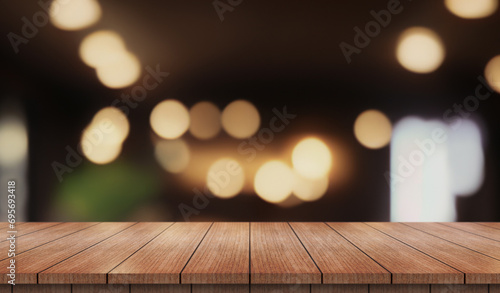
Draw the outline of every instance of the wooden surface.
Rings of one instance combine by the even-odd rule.
[[[251,284],[299,284],[301,283],[312,284],[321,283],[321,273],[312,259],[288,224],[289,223],[251,223],[250,227],[251,251],[250,260],[251,272]]]
[[[181,283],[192,284],[249,284],[249,237],[250,227],[249,223],[214,223],[204,239],[185,268],[182,272],[182,279]]]
[[[160,235],[114,269],[108,275],[108,283],[135,284],[176,284],[180,283],[180,276],[183,269],[188,262],[210,227],[212,223],[175,223]]]
[[[196,292],[369,292],[500,292],[500,230],[497,223],[286,223],[27,223],[17,224],[16,287],[0,285],[0,293],[9,292],[175,292],[179,293]],[[0,240],[0,284],[8,284],[7,269],[10,259],[6,259],[9,242]]]
[[[456,245],[450,242],[437,237],[415,229],[409,229],[406,225],[398,223],[391,224],[383,223],[368,223],[368,225],[434,258],[439,260],[460,271],[466,274],[466,279],[465,283],[470,284],[481,284],[500,283],[500,261],[461,246]]]
[[[433,258],[385,234],[378,231],[363,223],[329,223],[330,226],[379,264],[392,273],[392,283],[397,284],[422,284],[445,283],[464,283],[464,274],[440,261]],[[399,223],[391,223],[390,226]]]

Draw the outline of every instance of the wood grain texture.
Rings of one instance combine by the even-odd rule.
[[[80,252],[133,225],[135,223],[101,223],[91,227],[80,231],[63,238],[43,245],[20,254],[16,256],[17,271],[16,274],[16,284],[37,284],[37,274],[42,271]],[[0,261],[0,284],[6,284],[8,280],[7,274],[7,264],[9,260]]]
[[[430,291],[430,286],[428,285],[370,285],[369,288],[369,292],[372,293],[429,293]]]
[[[214,223],[213,225],[181,274],[181,283],[190,284],[249,284],[249,223]]]
[[[52,226],[44,229],[35,231],[28,234],[18,235],[16,243],[16,253],[19,254],[52,241],[56,240],[90,227],[99,223],[65,223],[57,225]],[[7,251],[10,244],[9,242],[2,242],[0,245],[0,251]],[[7,259],[7,253],[0,255],[0,260]],[[31,226],[31,224],[27,224],[24,226]]]
[[[310,293],[311,289],[311,285],[298,284],[290,285],[284,285],[270,284],[264,285],[252,284],[250,288],[250,292],[253,293]]]
[[[382,233],[363,223],[328,223],[332,228],[338,232],[382,266],[392,273],[392,284],[422,284],[445,283],[464,283],[464,274],[396,240],[389,236]]]
[[[321,273],[316,266],[290,227],[287,223],[251,223],[251,284],[316,284],[321,283]]]
[[[494,228],[489,226],[486,226],[474,223],[467,223],[452,222],[448,223],[440,223],[440,224],[460,230],[481,236],[488,238],[493,240],[500,241],[500,230]]]
[[[328,284],[320,285],[311,285],[311,293],[369,293],[369,285],[354,285],[336,284],[334,285]]]
[[[139,223],[131,227],[120,232],[109,238],[66,260],[39,273],[37,281],[41,284],[107,284],[107,273],[117,266],[147,243],[173,224],[174,223]]]
[[[500,229],[500,223],[498,222],[478,222],[477,224],[483,225],[495,228],[496,229]]]
[[[324,223],[289,223],[323,274],[323,284],[366,284],[391,283],[391,274],[386,270]]]
[[[173,284],[175,285],[169,284],[164,285],[156,284],[150,284],[146,285],[130,285],[131,289],[130,293],[191,293],[191,285],[183,285]]]
[[[24,222],[22,223],[16,223],[16,228],[13,230],[17,231],[16,236],[18,237],[49,228],[58,225],[63,224],[59,222],[46,222],[28,223]],[[5,231],[10,231],[7,226],[1,228]],[[4,242],[8,240],[2,239],[0,242]]]
[[[10,285],[0,285],[0,293],[12,293],[12,286]]]
[[[500,293],[500,285],[489,285],[489,293]]]
[[[108,283],[133,284],[173,284],[180,283],[180,274],[197,247],[210,227],[212,223],[175,223],[160,235],[114,269],[108,275]]]
[[[249,285],[243,285],[225,284],[221,285],[207,284],[193,284],[192,287],[192,293],[246,293],[250,292]]]
[[[445,284],[441,285],[431,285],[431,293],[488,293],[488,285],[458,285]]]
[[[465,279],[467,284],[481,284],[500,283],[500,261],[434,236],[415,229],[408,229],[408,227],[400,223],[366,223],[370,226],[395,238],[424,253],[433,257],[466,274]]]
[[[461,245],[468,248],[500,260],[500,242],[466,232],[459,230],[455,229],[451,229],[443,225],[436,223],[404,223],[407,225],[414,228],[436,236],[457,244]]]
[[[16,284],[13,289],[13,293],[71,293],[71,285],[18,285]]]
[[[129,285],[128,285],[106,284],[108,285],[72,285],[72,293],[129,293],[130,289],[130,285]]]

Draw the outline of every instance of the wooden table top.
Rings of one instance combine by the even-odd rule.
[[[500,284],[500,223],[300,223],[296,222],[256,223],[197,222],[192,223],[17,223],[16,260],[16,284],[249,284]],[[7,284],[7,274],[9,242],[3,236],[0,245],[0,283]],[[6,233],[8,224],[0,222],[0,228]]]

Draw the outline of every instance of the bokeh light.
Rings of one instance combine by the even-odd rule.
[[[79,51],[80,57],[87,66],[96,68],[100,66],[103,66],[118,59],[118,56],[127,50],[124,42],[120,35],[115,32],[107,30],[102,30],[90,34],[84,38],[80,45]]]
[[[88,127],[82,136],[82,140],[81,144],[83,153],[88,160],[96,164],[102,165],[107,164],[112,162],[120,155],[122,148],[121,144],[116,145],[108,144],[92,144],[88,138],[90,134],[87,131]]]
[[[107,144],[112,145],[121,144],[128,136],[130,127],[129,122],[125,114],[120,110],[114,107],[105,107],[96,113],[89,127],[101,132],[103,136],[103,144]]]
[[[417,73],[429,73],[435,71],[443,62],[445,55],[445,51],[443,43],[440,38],[436,33],[429,29],[421,27],[413,27],[404,31],[401,35],[399,39],[396,51],[396,56],[399,63],[407,70]]]
[[[487,17],[493,14],[497,10],[498,6],[498,0],[445,0],[445,5],[448,10],[455,15],[462,18],[469,19],[474,19]]]
[[[96,68],[97,77],[98,77],[102,84],[110,88],[117,89],[126,87],[131,85],[136,82],[139,78],[141,73],[141,65],[139,61],[135,55],[129,52],[121,52],[115,55],[115,59]]]
[[[189,163],[190,159],[190,152],[189,148],[187,144],[184,140],[180,139],[174,140],[163,140],[157,143],[155,147],[155,156],[160,165],[167,171],[171,173],[180,173],[185,170]]]
[[[488,83],[492,89],[500,93],[500,55],[497,55],[488,62],[485,68],[485,77]]]
[[[264,200],[271,203],[277,203],[282,202],[291,195],[294,181],[294,175],[290,167],[281,161],[273,160],[262,165],[256,173],[254,183],[255,192]]]
[[[77,30],[86,28],[96,23],[100,19],[102,12],[99,3],[95,0],[53,0],[50,7],[49,13],[52,24],[56,27],[63,30]]]
[[[248,101],[244,100],[238,100],[227,105],[222,114],[222,126],[226,132],[230,135],[235,138],[241,139],[249,137],[256,133],[260,125],[260,116],[258,111],[254,105]]]
[[[186,107],[180,102],[176,100],[166,100],[159,103],[151,112],[150,121],[151,126],[154,132],[161,137],[168,139],[174,139],[183,135],[189,127],[190,121],[189,113]]]
[[[354,124],[354,132],[355,136],[359,143],[368,148],[373,149],[377,149],[381,148],[385,146],[390,142],[392,131],[392,126],[390,121],[385,114],[377,110],[366,110],[359,115],[356,120]]]
[[[192,135],[197,138],[204,140],[212,138],[216,136],[220,132],[221,126],[221,113],[217,106],[210,102],[203,101],[196,104],[190,109],[190,126],[189,130]]]
[[[243,169],[239,163],[236,160],[228,158],[223,158],[218,160],[210,166],[207,174],[206,181],[207,186],[211,193],[220,198],[230,198],[236,196],[242,190],[245,181],[245,177]]]
[[[27,156],[28,146],[28,133],[25,124],[19,119],[12,117],[2,118],[0,125],[0,166],[9,167],[17,164],[23,160]]]
[[[324,142],[317,138],[306,138],[299,142],[294,148],[292,154],[292,161],[294,169],[300,174],[306,178],[315,179],[325,177],[330,171],[332,163],[332,155],[330,150]]]
[[[293,188],[293,194],[297,197],[303,201],[308,201],[306,202],[314,201],[318,200],[325,194],[328,188],[329,182],[328,176],[325,176],[318,179],[313,179],[307,178],[303,176],[300,173],[296,172],[295,173]]]

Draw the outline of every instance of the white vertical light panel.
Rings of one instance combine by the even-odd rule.
[[[424,120],[417,117],[407,117],[398,122],[395,126],[391,142],[391,173],[391,221],[456,221],[455,196],[471,194],[477,191],[483,182],[484,172],[484,159],[480,129],[474,122],[463,120],[459,127],[451,128],[446,124],[437,120]]]

